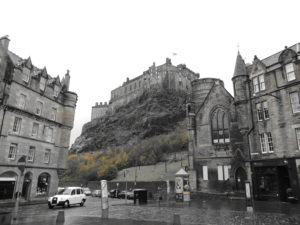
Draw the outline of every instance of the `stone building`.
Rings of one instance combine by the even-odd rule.
[[[300,122],[299,118],[300,108],[299,94],[300,90],[300,44],[296,44],[262,60],[255,56],[252,64],[246,64],[238,52],[233,79],[234,97],[225,90],[222,81],[215,79],[202,79],[192,82],[192,94],[187,107],[187,116],[190,139],[189,148],[190,165],[192,181],[195,180],[193,187],[198,190],[212,192],[244,192],[244,180],[250,180],[252,183],[254,199],[271,199],[283,201],[287,201],[289,196],[299,200],[300,156]]]
[[[20,190],[22,197],[28,200],[34,198],[51,194],[57,191],[58,177],[65,167],[65,162],[69,147],[70,133],[73,126],[74,117],[77,98],[77,94],[69,91],[70,76],[68,71],[61,81],[58,77],[51,77],[47,72],[46,68],[40,69],[35,67],[32,63],[30,58],[24,59],[11,52],[8,48],[9,42],[8,36],[0,38],[0,152],[0,199],[6,199],[13,198],[15,193]]]
[[[92,120],[96,118],[100,118],[107,112],[111,112],[115,111],[119,107],[125,105],[134,99],[142,95],[146,91],[152,89],[169,89],[190,93],[191,89],[191,81],[199,78],[199,74],[195,73],[189,69],[183,64],[176,66],[172,65],[171,59],[167,58],[165,64],[158,66],[155,65],[155,63],[146,71],[141,75],[131,80],[128,78],[123,84],[123,85],[111,91],[111,99],[108,106],[103,105],[96,103],[92,108]]]

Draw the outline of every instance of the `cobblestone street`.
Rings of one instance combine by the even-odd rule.
[[[164,202],[160,203],[156,202],[150,202],[146,205],[133,205],[133,201],[128,201],[125,206],[125,200],[114,199],[110,199],[109,220],[101,220],[101,199],[89,197],[84,207],[74,206],[70,208],[62,208],[48,209],[46,204],[24,206],[20,207],[19,218],[16,224],[33,225],[43,224],[45,225],[56,224],[57,216],[60,211],[63,211],[65,216],[65,225],[101,224],[116,225],[122,224],[127,225],[131,224],[136,225],[172,225],[174,220],[174,215],[180,215],[180,220],[182,225],[229,225],[233,224],[258,225],[300,224],[300,210],[299,205],[292,205],[284,203],[256,202],[254,214],[246,213],[244,201],[238,200],[195,200],[190,204],[170,202]],[[12,208],[1,207],[1,211],[12,211]]]

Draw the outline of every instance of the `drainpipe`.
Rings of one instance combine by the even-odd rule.
[[[0,130],[0,138],[2,135],[3,126],[4,122],[4,118],[7,110],[6,106],[4,106],[5,99],[6,93],[5,95],[6,87],[7,83],[5,81],[4,85],[3,98],[1,104],[2,106],[3,104],[3,113],[1,125]]]

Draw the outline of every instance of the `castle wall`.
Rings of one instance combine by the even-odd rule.
[[[153,65],[146,71],[141,75],[131,80],[127,79],[123,84],[123,85],[111,91],[111,99],[107,111],[114,112],[118,108],[127,104],[131,101],[137,98],[142,95],[145,91],[153,89],[170,89],[180,91],[187,93],[191,93],[191,82],[199,77],[199,74],[195,73],[182,64],[177,66],[172,65],[171,60],[167,58],[165,64],[158,66]],[[105,115],[105,109],[100,109],[94,106],[92,109],[92,119],[99,118]]]

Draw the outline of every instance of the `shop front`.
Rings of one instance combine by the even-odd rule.
[[[253,174],[254,199],[259,200],[268,200],[287,201],[292,198],[298,200],[299,194],[299,185],[296,166],[295,159],[284,159],[267,160],[252,162]]]

